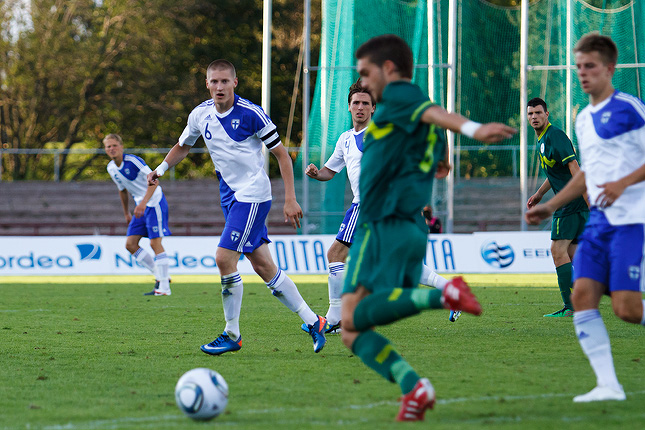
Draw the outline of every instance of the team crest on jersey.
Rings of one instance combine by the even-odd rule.
[[[339,230],[339,232],[343,232],[345,229],[346,225],[343,223],[341,223]]]
[[[232,231],[230,235],[231,240],[234,242],[240,241],[239,240],[241,235],[240,234],[238,231]]]
[[[543,142],[540,147],[540,151],[543,155],[544,154],[545,148],[545,146]]]
[[[605,124],[609,122],[611,116],[611,112],[609,110],[608,112],[605,112],[602,114],[601,121],[604,125]]]
[[[130,171],[127,167],[125,170],[124,168],[124,173],[127,175],[131,174],[130,173]]]
[[[235,130],[239,127],[240,123],[240,119],[232,119],[231,121],[231,125],[234,130]]]

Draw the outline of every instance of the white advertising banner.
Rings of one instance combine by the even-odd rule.
[[[0,276],[15,275],[121,275],[148,274],[125,249],[125,238],[118,236],[60,236],[56,237],[0,237]],[[470,234],[441,234],[428,236],[428,245],[425,263],[439,273],[549,273],[555,271],[550,252],[550,232],[487,232]],[[335,235],[285,235],[271,237],[269,248],[278,267],[290,274],[327,274],[327,250],[335,239]],[[164,247],[169,258],[171,274],[219,274],[214,258],[220,237],[169,236],[163,239]],[[238,267],[240,274],[250,274],[254,273],[249,261],[242,255]],[[141,246],[152,254],[147,240],[142,238]]]

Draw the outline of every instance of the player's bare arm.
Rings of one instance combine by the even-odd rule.
[[[323,168],[319,169],[313,164],[310,164],[305,170],[305,174],[310,177],[317,180],[322,181],[327,181],[333,178],[337,172],[335,172],[328,168],[323,166]]]
[[[158,185],[158,178],[162,176],[165,171],[181,162],[188,154],[192,146],[186,145],[181,145],[178,143],[173,146],[164,159],[160,166],[147,175],[148,185]]]
[[[124,216],[128,224],[131,220],[131,215],[128,208],[129,204],[129,195],[128,191],[124,189],[125,190],[120,190],[119,193],[121,203],[123,210]]]
[[[144,196],[139,204],[135,207],[134,211],[134,215],[137,219],[144,215],[146,207],[150,199],[154,193],[158,186],[158,184],[153,185],[149,185]]]
[[[501,123],[495,123],[477,124],[458,114],[449,112],[437,105],[433,105],[424,111],[421,120],[426,123],[431,124],[435,124],[445,129],[466,135],[480,141],[489,143],[498,142],[504,139],[508,139],[517,133],[517,129]]]
[[[573,177],[581,170],[580,166],[576,160],[573,160],[567,164],[568,167],[572,177]],[[588,196],[587,192],[583,193],[583,197],[588,207],[591,207]]]
[[[281,174],[285,187],[285,202],[283,210],[285,218],[285,222],[290,222],[295,229],[300,227],[300,220],[303,216],[302,210],[296,199],[292,161],[287,151],[283,145],[279,144],[270,150],[278,161]]]
[[[584,172],[581,169],[567,184],[562,190],[546,203],[536,205],[525,213],[525,219],[528,224],[535,225],[547,218],[557,209],[570,202],[581,195],[586,191],[585,176]]]
[[[595,203],[601,207],[607,207],[612,205],[620,196],[628,186],[641,182],[645,180],[645,164],[628,175],[616,181],[605,183],[597,186],[604,189],[603,190]]]
[[[529,198],[527,202],[527,209],[531,208],[538,204],[542,200],[543,196],[551,189],[550,181],[549,183],[548,177],[539,188],[534,195]]]

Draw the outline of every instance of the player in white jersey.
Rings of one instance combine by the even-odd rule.
[[[581,157],[582,170],[572,178],[565,188],[547,203],[539,205],[526,212],[526,221],[534,225],[548,217],[554,210],[587,191],[591,208],[590,216],[574,258],[574,286],[572,300],[575,311],[573,321],[578,340],[596,375],[598,385],[590,392],[575,397],[573,402],[585,402],[609,400],[625,400],[625,393],[616,376],[608,333],[598,309],[603,293],[610,296],[614,313],[621,319],[630,323],[645,325],[645,302],[642,294],[645,289],[645,163],[645,104],[637,98],[615,90],[611,82],[617,62],[618,50],[611,38],[590,32],[577,43],[574,50],[578,77],[584,92],[589,94],[590,104],[577,115],[576,129]]]
[[[294,228],[300,227],[302,212],[295,195],[292,160],[282,144],[275,125],[260,107],[236,95],[234,90],[238,83],[234,66],[226,60],[215,60],[207,67],[206,86],[212,98],[197,106],[190,114],[187,125],[176,144],[167,155],[161,165],[147,176],[149,183],[156,183],[166,170],[184,159],[198,138],[202,136],[209,151],[220,181],[220,198],[226,221],[216,253],[216,263],[221,275],[222,297],[226,326],[221,336],[209,343],[201,346],[202,351],[213,356],[241,349],[242,340],[239,325],[239,321],[243,291],[242,279],[237,270],[237,263],[242,253],[249,259],[256,273],[263,279],[273,295],[292,311],[298,314],[306,325],[314,343],[314,352],[320,352],[326,342],[324,331],[327,321],[313,312],[301,296],[295,284],[274,263],[267,244],[269,240],[265,223],[271,204],[271,190],[269,178],[264,170],[264,157],[262,153],[263,145],[277,158],[285,187],[285,201],[284,210],[285,222],[290,221]]]
[[[346,166],[348,178],[353,195],[352,205],[347,211],[341,224],[335,240],[328,250],[328,278],[329,308],[326,315],[328,323],[327,333],[338,333],[341,326],[341,300],[345,262],[354,238],[360,206],[359,181],[363,148],[363,136],[374,112],[376,105],[368,90],[362,86],[360,80],[350,86],[348,97],[348,110],[351,115],[353,128],[341,134],[336,144],[334,151],[323,167],[319,169],[312,163],[304,170],[308,176],[319,181],[329,181]],[[438,275],[424,264],[420,284],[442,288],[448,280]],[[452,312],[450,320],[455,321],[461,313]],[[302,329],[306,331],[304,324]]]
[[[124,216],[128,224],[126,244],[126,248],[135,258],[138,263],[152,272],[156,279],[155,288],[144,295],[166,296],[171,294],[169,283],[169,261],[162,244],[162,238],[171,234],[168,225],[168,205],[160,186],[148,184],[147,175],[152,171],[140,157],[130,154],[124,154],[122,139],[118,134],[108,134],[103,141],[106,153],[111,159],[107,167],[108,172],[118,188]],[[149,237],[150,245],[155,254],[154,258],[138,245],[142,237]],[[136,204],[133,217],[128,208],[129,198],[130,193]]]

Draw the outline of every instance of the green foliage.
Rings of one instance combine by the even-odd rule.
[[[39,149],[51,142],[60,142],[60,147],[67,149],[89,146],[102,149],[101,138],[108,133],[120,133],[128,146],[172,147],[183,129],[190,110],[208,97],[204,82],[206,65],[216,58],[227,58],[237,66],[240,79],[239,94],[259,104],[261,83],[262,0],[241,0],[221,2],[190,0],[179,2],[167,0],[106,0],[99,2],[88,0],[46,0],[30,3],[30,13],[25,10],[22,0],[7,0],[0,7],[0,114],[0,135],[3,149]],[[272,116],[282,134],[286,129],[302,30],[302,2],[273,1],[274,33],[272,72]],[[2,158],[3,179],[50,179],[54,176],[50,165],[44,168],[42,156],[9,154]],[[105,163],[105,157],[74,157],[63,154],[60,159],[61,179],[106,178],[105,169],[96,167]],[[198,154],[177,170],[189,177],[212,174],[212,165],[206,156]],[[299,142],[301,106],[297,107],[294,121],[295,141]],[[314,2],[312,20],[319,14],[319,2]]]
[[[172,297],[145,297],[140,294],[152,288],[152,277],[111,277],[5,278],[2,283],[0,373],[3,383],[0,419],[3,429],[137,429],[141,428],[179,429],[221,426],[245,429],[273,428],[288,429],[330,428],[367,429],[402,428],[392,421],[398,409],[399,390],[369,370],[341,344],[340,336],[330,336],[324,351],[314,355],[310,338],[300,330],[300,319],[272,297],[258,277],[245,277],[245,293],[242,320],[243,350],[215,358],[199,352],[199,345],[215,338],[224,327],[218,278],[214,276],[173,276]],[[572,403],[571,398],[594,387],[594,375],[575,338],[570,319],[543,319],[542,314],[558,309],[560,300],[554,275],[466,275],[485,310],[480,318],[464,315],[455,323],[448,322],[448,311],[431,311],[377,330],[385,334],[419,373],[430,378],[437,391],[437,406],[426,415],[426,423],[411,424],[410,428],[456,429],[545,429],[640,428],[643,419],[645,345],[642,326],[626,324],[615,317],[606,298],[600,307],[611,338],[617,373],[627,392],[627,401],[585,405]],[[209,424],[192,422],[181,414],[174,402],[174,385],[183,372],[195,367],[210,367],[220,372],[231,387],[228,411]],[[315,312],[324,313],[328,302],[325,276],[293,278]]]

